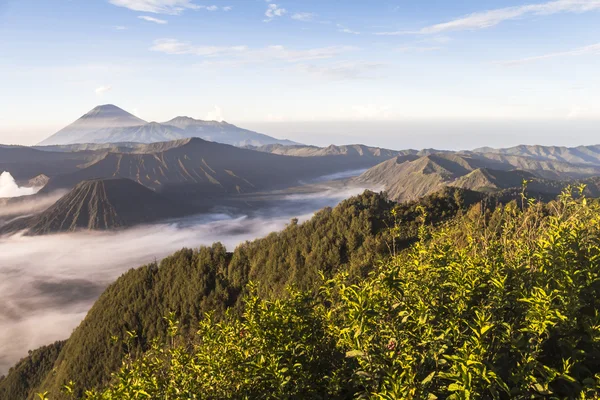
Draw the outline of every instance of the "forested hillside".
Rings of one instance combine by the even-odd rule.
[[[597,202],[565,195],[547,205],[533,200],[504,203],[520,194],[505,193],[501,199],[452,187],[416,202],[394,205],[382,195],[369,192],[322,211],[304,225],[292,220],[286,230],[240,246],[231,254],[219,244],[194,250],[185,249],[160,262],[129,271],[108,288],[61,349],[51,371],[14,367],[0,384],[1,392],[18,399],[23,392],[31,399],[36,392],[49,399],[75,398],[104,399],[164,398],[348,398],[359,397],[431,399],[436,398],[595,398],[600,388],[600,319],[598,308],[600,237]],[[18,365],[32,365],[29,357]]]

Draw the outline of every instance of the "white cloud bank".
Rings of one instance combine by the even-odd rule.
[[[0,174],[0,198],[6,198],[24,196],[35,194],[41,188],[29,187],[20,187],[10,173],[5,171]]]

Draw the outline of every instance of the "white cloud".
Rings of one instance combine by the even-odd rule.
[[[199,9],[204,9],[210,11],[216,11],[220,8],[219,7],[215,5],[211,5],[209,6],[198,6]],[[227,9],[226,11],[228,11]]]
[[[314,20],[316,16],[316,14],[307,12],[300,12],[292,15],[292,19],[305,22],[309,22]]]
[[[226,6],[222,8],[222,10],[227,12],[232,10],[234,8],[231,6]]]
[[[127,30],[127,27],[125,26],[115,26],[114,29],[118,31]]]
[[[199,9],[200,7],[189,0],[109,0],[110,3],[114,5],[127,8],[136,11],[163,14],[177,15],[188,9]]]
[[[138,16],[138,18],[146,21],[151,22],[158,24],[166,24],[169,23],[165,20],[160,19],[149,16]]]
[[[223,56],[230,56],[239,53],[243,53],[249,49],[245,46],[194,46],[189,43],[181,42],[175,39],[159,39],[154,41],[154,45],[149,50],[161,52],[168,54],[178,54],[176,55],[189,54],[206,57]]]
[[[403,46],[395,49],[396,51],[408,53],[411,52],[422,53],[426,52],[437,51],[442,49],[442,47],[436,46]]]
[[[10,173],[5,171],[0,174],[0,198],[4,198],[24,196],[29,195],[35,194],[41,188],[25,187],[20,187],[16,182]]]
[[[270,21],[276,17],[280,17],[286,14],[287,10],[284,8],[280,7],[276,4],[274,3],[270,3],[265,13],[266,18],[267,17],[264,22],[268,22]]]
[[[207,113],[204,119],[208,121],[216,121],[220,122],[224,121],[223,113],[221,107],[215,105],[213,110]]]
[[[215,46],[195,45],[185,42],[181,42],[175,39],[158,39],[154,43],[150,50],[176,55],[194,55],[209,58],[219,59],[218,63],[232,64],[255,63],[270,61],[279,61],[292,63],[306,61],[333,58],[343,53],[356,50],[356,47],[346,46],[336,46],[298,50],[290,49],[280,45],[276,45],[268,46],[264,48],[252,49],[246,46]]]
[[[112,90],[112,86],[110,85],[105,85],[107,86],[102,86],[95,89],[95,93],[98,95],[101,95]]]
[[[340,62],[329,65],[321,66],[303,64],[298,66],[301,71],[317,77],[334,80],[341,80],[360,79],[373,78],[372,73],[384,66],[381,64],[365,62]]]
[[[497,62],[497,64],[507,66],[517,66],[534,62],[542,60],[563,57],[567,57],[589,55],[600,55],[600,43],[591,45],[577,48],[572,50],[559,52],[555,52],[542,55],[515,60],[503,61]]]
[[[473,13],[457,19],[443,23],[428,26],[416,31],[406,31],[378,32],[377,35],[429,34],[436,34],[449,31],[475,30],[493,27],[505,21],[512,20],[528,16],[550,15],[560,13],[580,13],[597,10],[600,10],[600,0],[556,0],[550,2],[502,8]]]
[[[342,33],[352,34],[356,35],[360,35],[361,33],[348,28],[342,25],[338,24],[337,27],[338,27],[338,31]]]

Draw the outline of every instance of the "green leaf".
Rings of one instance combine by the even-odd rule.
[[[346,353],[346,358],[364,357],[365,353],[359,350],[351,350]]]
[[[433,372],[429,374],[426,378],[421,381],[422,386],[423,385],[425,385],[430,382],[434,377],[436,373],[434,370]]]

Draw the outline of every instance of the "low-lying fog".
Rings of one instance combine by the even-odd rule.
[[[266,207],[249,215],[233,216],[226,214],[202,215],[171,222],[109,233],[86,232],[35,237],[17,236],[0,238],[0,343],[0,376],[4,373],[30,350],[55,341],[67,338],[85,316],[88,310],[107,285],[127,270],[159,259],[183,247],[196,247],[220,241],[231,251],[241,242],[264,236],[272,231],[281,230],[294,216],[306,221],[317,210],[327,206],[332,206],[344,199],[362,192],[363,188],[345,189],[338,188],[317,193],[289,195],[279,199],[275,206]]]

